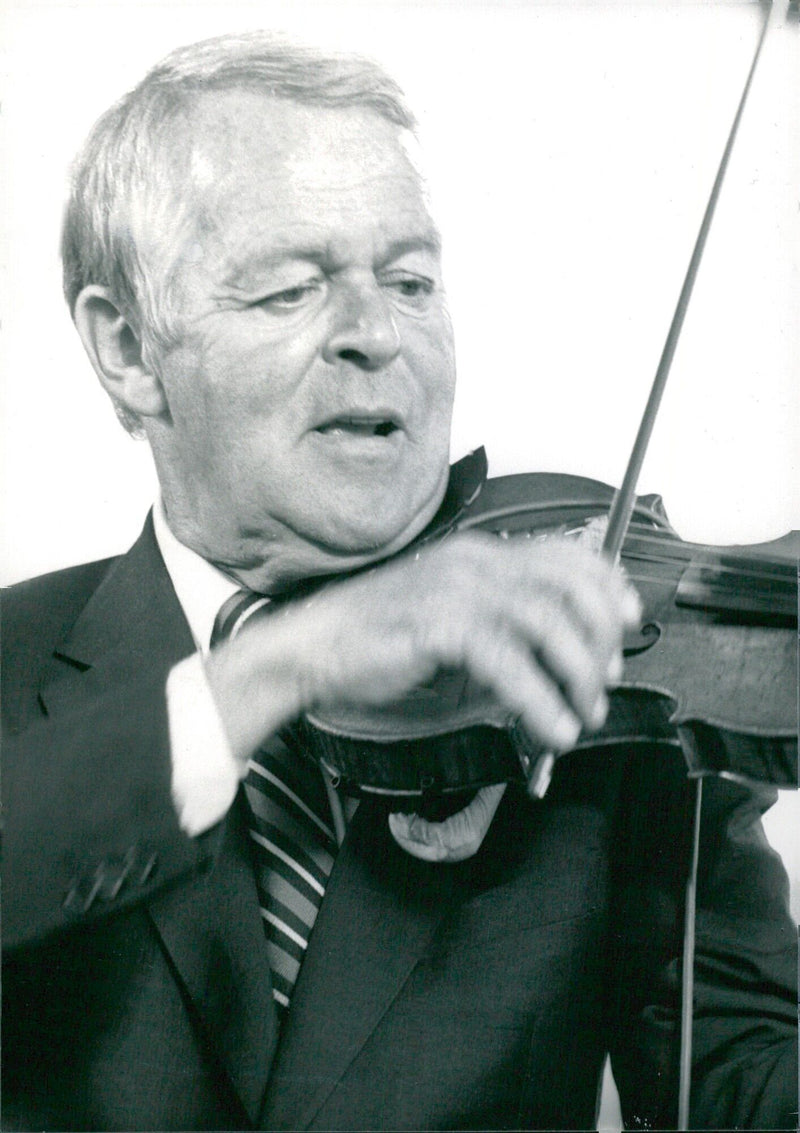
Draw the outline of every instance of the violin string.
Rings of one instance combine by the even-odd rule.
[[[793,580],[795,569],[791,561],[778,558],[772,559],[762,555],[739,554],[736,549],[684,542],[677,537],[654,532],[650,527],[633,521],[629,526],[622,551],[622,558],[626,561],[668,566],[692,565],[713,571],[716,577],[729,576],[738,580],[766,583],[772,581],[779,583]],[[579,535],[583,527],[576,526],[563,529],[538,533],[523,531],[513,533],[517,537],[532,536],[543,540],[557,533],[567,537]],[[650,576],[638,575],[640,581],[652,580]],[[627,576],[634,577],[629,567]],[[505,537],[512,537],[511,531]]]
[[[638,562],[671,567],[683,564],[706,570],[718,578],[738,579],[758,583],[777,583],[794,581],[795,573],[790,564],[784,569],[764,569],[757,566],[752,567],[748,564],[727,564],[722,561],[710,559],[685,560],[678,557],[635,552],[630,554],[624,554],[623,559],[632,563]]]
[[[723,550],[709,548],[705,555],[693,555],[691,545],[686,545],[682,552],[678,547],[673,555],[663,550],[664,544],[653,541],[656,551],[642,548],[637,544],[641,542],[647,544],[650,540],[636,536],[636,546],[623,546],[623,558],[630,561],[639,561],[673,566],[682,563],[712,570],[719,576],[727,576],[763,581],[773,580],[778,581],[794,578],[794,566],[789,562],[765,560],[759,557],[729,555]]]

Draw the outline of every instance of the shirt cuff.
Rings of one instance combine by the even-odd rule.
[[[234,800],[241,777],[239,765],[234,758],[206,677],[201,656],[197,653],[173,667],[167,679],[166,690],[172,763],[172,796],[181,828],[190,836],[196,836],[209,829],[223,818]]]

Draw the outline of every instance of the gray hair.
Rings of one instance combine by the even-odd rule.
[[[208,91],[251,90],[277,98],[320,107],[366,107],[402,128],[414,131],[416,125],[399,86],[375,62],[353,55],[326,53],[308,46],[289,43],[266,31],[217,37],[174,50],[99,119],[74,164],[70,194],[64,217],[61,245],[64,293],[72,314],[82,288],[92,284],[106,286],[140,337],[145,358],[152,365],[152,347],[166,348],[175,342],[176,327],[171,299],[170,272],[148,273],[143,262],[142,241],[147,236],[157,243],[191,221],[191,203],[181,190],[189,173],[185,148],[169,145],[182,121],[188,127],[194,105]],[[122,422],[132,432],[138,424],[122,406],[116,408]]]

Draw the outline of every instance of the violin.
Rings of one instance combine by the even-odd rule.
[[[493,531],[501,538],[537,538],[580,531],[599,515],[608,513],[608,524],[600,551],[613,562],[620,561],[644,598],[645,617],[639,631],[624,643],[625,669],[602,730],[580,738],[578,747],[661,741],[681,747],[692,775],[714,773],[790,786],[797,784],[797,564],[800,553],[800,532],[755,547],[707,547],[680,541],[654,500],[637,500],[636,485],[655,422],[743,111],[770,21],[770,5],[715,178],[620,490],[585,478],[533,473],[490,480],[457,522],[456,528]],[[443,672],[396,703],[377,710],[347,706],[306,717],[300,724],[303,741],[332,777],[351,792],[384,796],[398,806],[473,790],[485,784],[522,779],[535,797],[544,794],[556,754],[541,750],[518,720],[464,672]]]
[[[670,527],[658,496],[637,499],[622,545],[621,563],[641,595],[644,611],[640,628],[624,639],[625,674],[611,695],[607,721],[598,732],[582,734],[574,750],[617,744],[662,742],[682,749],[692,776],[713,773],[789,786],[797,783],[797,562],[800,551],[800,531],[768,543],[746,546],[714,547],[682,541]],[[398,702],[381,708],[346,706],[307,716],[302,724],[304,744],[348,794],[381,796],[399,809],[417,809],[436,796],[461,794],[491,783],[527,780],[542,750],[492,694],[461,671],[443,671]],[[605,484],[587,478],[550,473],[530,473],[489,479],[474,499],[437,539],[459,531],[480,530],[504,539],[577,538],[608,511],[615,492]],[[472,461],[486,460],[480,449]]]
[[[767,4],[762,29],[704,215],[620,490],[580,477],[532,474],[491,479],[453,524],[455,531],[478,528],[508,539],[579,535],[601,514],[609,514],[600,552],[627,570],[645,603],[642,624],[624,643],[624,673],[610,700],[610,709],[602,730],[580,738],[577,747],[660,742],[681,748],[694,781],[694,815],[690,859],[686,876],[679,1043],[678,1129],[688,1129],[691,1085],[695,920],[703,780],[708,773],[797,786],[798,684],[798,575],[800,532],[754,546],[709,547],[682,541],[672,530],[656,498],[636,498],[636,485],[673,359],[733,145],[771,17],[772,4]],[[393,809],[423,810],[428,799],[454,799],[485,784],[521,780],[535,797],[544,794],[556,754],[541,750],[518,720],[464,672],[445,671],[395,704],[377,711],[349,706],[304,718],[300,725],[306,747],[346,790],[387,798]]]

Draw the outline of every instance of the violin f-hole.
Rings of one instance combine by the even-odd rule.
[[[662,633],[662,629],[659,623],[650,621],[644,623],[637,629],[626,632],[623,641],[623,656],[628,657],[634,656],[644,653],[659,641]]]

